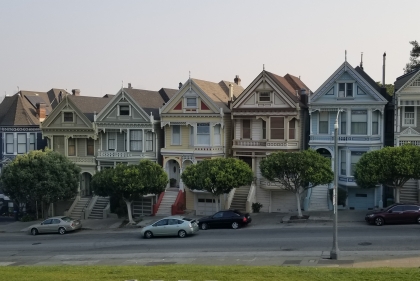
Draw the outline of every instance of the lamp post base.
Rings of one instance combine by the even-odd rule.
[[[334,260],[338,260],[339,259],[339,255],[340,251],[338,250],[334,250],[334,249],[330,251],[330,259]]]

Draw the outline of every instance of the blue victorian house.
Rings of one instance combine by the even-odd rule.
[[[308,103],[310,118],[310,137],[309,146],[330,159],[334,168],[334,161],[338,161],[338,187],[347,192],[347,199],[344,208],[359,210],[366,210],[383,206],[383,191],[381,186],[371,189],[362,189],[358,187],[354,179],[354,169],[356,164],[365,152],[381,149],[389,141],[385,136],[385,123],[390,120],[388,115],[392,116],[392,112],[388,110],[387,104],[390,100],[385,88],[381,88],[364,72],[362,64],[354,69],[346,60],[319,88],[310,98]],[[309,190],[306,200],[306,209],[311,210],[326,210],[332,208],[329,189],[333,187],[333,183],[323,186],[319,186]],[[334,151],[334,124],[337,117],[339,128],[338,135],[338,151]]]

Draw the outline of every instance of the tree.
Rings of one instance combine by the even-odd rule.
[[[278,152],[270,154],[267,158],[263,159],[260,164],[260,169],[262,174],[267,180],[280,183],[284,189],[295,193],[298,210],[298,217],[302,217],[302,213],[300,205],[300,195],[305,191],[318,185],[331,183],[333,179],[333,173],[331,169],[331,165],[330,160],[322,156],[314,150],[311,149],[299,152]]]
[[[385,84],[386,92],[387,90],[388,95],[393,96],[394,92],[394,85],[392,84]],[[378,86],[383,87],[383,84],[380,82],[378,81],[376,82]]]
[[[131,208],[132,202],[147,194],[157,194],[163,192],[168,182],[168,178],[167,175],[160,165],[149,160],[142,160],[138,165],[130,165],[118,164],[115,169],[105,169],[95,174],[92,179],[92,187],[95,193],[101,196],[114,196],[114,195],[122,197],[126,204],[127,208],[129,223],[133,224],[135,223],[132,217]]]
[[[396,191],[396,195],[395,202],[399,203],[399,194],[405,183],[410,179],[420,179],[420,147],[412,145],[403,145],[405,146],[393,147],[386,147],[379,150],[369,152],[364,154],[355,166],[355,170],[354,177],[358,185],[363,188],[373,188],[381,184],[388,187],[394,188]]]
[[[188,188],[194,190],[204,190],[210,192],[216,197],[230,192],[234,188],[238,188],[242,186],[251,184],[253,179],[253,173],[248,164],[241,160],[234,158],[217,158],[213,159],[208,159],[189,166],[182,173],[181,178]]]
[[[80,168],[63,155],[47,149],[46,151],[32,151],[26,154],[19,155],[9,164],[5,167],[1,176],[2,188],[4,193],[15,201],[18,206],[22,203],[27,203],[31,201],[37,201],[48,204],[62,200],[70,199],[76,195],[79,184],[79,180]]]
[[[414,70],[415,69],[420,67],[420,47],[417,41],[410,41],[409,43],[413,46],[411,52],[410,50],[410,54],[409,63],[407,63],[405,68],[404,69],[404,73],[408,73]]]

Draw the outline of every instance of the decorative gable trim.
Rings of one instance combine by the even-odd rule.
[[[402,135],[420,135],[420,133],[413,129],[414,128],[408,127],[408,128],[404,130],[399,134]]]
[[[406,82],[401,88],[396,91],[396,94],[401,92],[402,91],[406,88],[410,86],[413,86],[414,82],[420,81],[420,71],[416,71],[418,72]],[[415,87],[417,87],[416,85]]]

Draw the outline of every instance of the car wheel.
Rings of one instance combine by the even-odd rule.
[[[202,223],[201,226],[202,231],[203,230],[207,230],[208,228],[208,227],[207,223]]]
[[[153,237],[153,235],[151,231],[146,231],[144,234],[144,238],[149,239]]]
[[[376,226],[382,226],[384,223],[384,219],[382,217],[379,217],[375,218],[374,222]]]
[[[38,234],[38,230],[36,228],[32,228],[34,229],[31,229],[31,234],[34,236]]]
[[[183,238],[187,236],[187,235],[186,231],[182,230],[181,229],[178,233],[178,237]]]
[[[418,217],[417,218],[417,223],[420,224],[420,216]]]
[[[64,235],[66,233],[66,229],[62,227],[60,227],[58,231],[60,233],[58,234]]]
[[[237,222],[233,222],[231,226],[233,229],[238,229],[239,228],[239,224]]]

